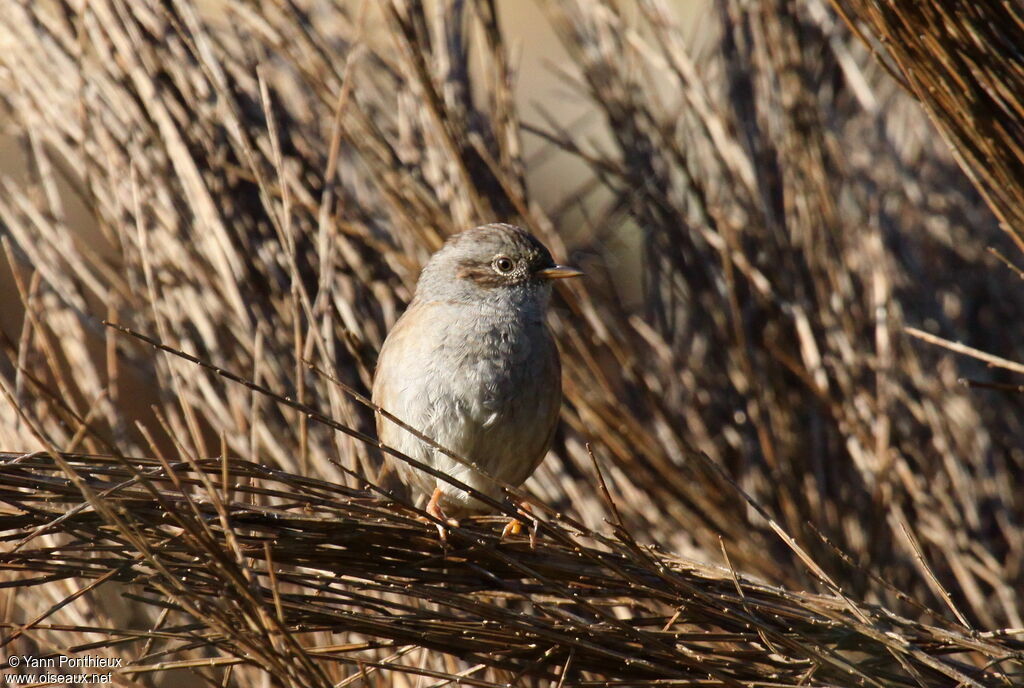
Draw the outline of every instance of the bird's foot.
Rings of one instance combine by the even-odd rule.
[[[532,509],[529,504],[525,502],[521,502],[518,506],[519,512],[523,515],[523,519],[517,518],[511,518],[505,525],[502,531],[500,540],[504,540],[508,537],[521,534],[524,526],[523,520],[529,521],[531,525],[529,532],[530,548],[535,550],[539,521],[533,514]]]
[[[522,522],[516,518],[510,518],[503,528],[501,535],[501,539],[505,539],[507,537],[521,534],[522,530]]]
[[[443,543],[447,543],[447,529],[444,524],[455,527],[459,525],[458,520],[446,516],[440,506],[439,502],[443,493],[440,488],[435,488],[430,499],[424,509],[425,512],[440,522],[433,522],[438,531],[440,539]]]

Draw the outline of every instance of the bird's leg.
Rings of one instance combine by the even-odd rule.
[[[532,508],[527,502],[518,502],[518,506],[520,513],[524,515],[525,520],[529,520],[531,524],[529,535],[531,549],[535,549],[539,522],[537,518],[533,515]],[[523,522],[518,518],[511,518],[502,530],[501,539],[505,538],[512,535],[519,535],[523,529]]]
[[[442,522],[434,524],[437,529],[442,542],[447,542],[447,532],[444,523],[454,526],[460,525],[456,519],[448,518],[444,513],[440,506],[439,501],[443,494],[441,488],[436,487],[430,499],[424,509],[427,514]]]

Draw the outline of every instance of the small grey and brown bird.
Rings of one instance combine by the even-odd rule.
[[[547,248],[529,232],[510,224],[489,224],[453,235],[422,269],[412,302],[390,331],[381,350],[373,382],[372,399],[377,405],[456,455],[474,463],[476,469],[458,462],[378,413],[377,428],[381,442],[494,498],[500,497],[503,483],[518,486],[534,472],[549,448],[558,420],[561,401],[561,371],[558,351],[545,319],[552,292],[552,280],[582,275],[577,269],[556,264]],[[425,511],[444,522],[450,518],[492,510],[484,503],[456,487],[389,455],[386,459],[404,484],[426,501]],[[505,532],[518,530],[518,522],[511,521]],[[438,525],[442,539],[446,531]]]

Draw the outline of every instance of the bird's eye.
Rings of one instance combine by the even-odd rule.
[[[493,262],[493,266],[496,271],[502,274],[507,274],[512,272],[514,268],[514,263],[510,258],[503,256],[497,256]]]

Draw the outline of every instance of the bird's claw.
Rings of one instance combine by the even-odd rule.
[[[533,515],[532,510],[529,505],[522,502],[519,506],[519,512],[523,515],[524,519],[530,521],[529,538],[531,549],[535,549],[539,524],[538,519]],[[500,539],[504,540],[508,537],[521,534],[524,526],[522,519],[513,517],[509,520],[503,528]]]
[[[522,530],[522,522],[516,518],[512,518],[504,525],[501,535],[501,539],[505,539],[507,537],[521,534]]]
[[[447,543],[448,535],[446,526],[459,527],[459,521],[455,519],[446,516],[440,506],[439,502],[443,493],[440,488],[436,488],[424,509],[425,513],[438,520],[433,522],[439,534],[439,538],[443,543]]]

